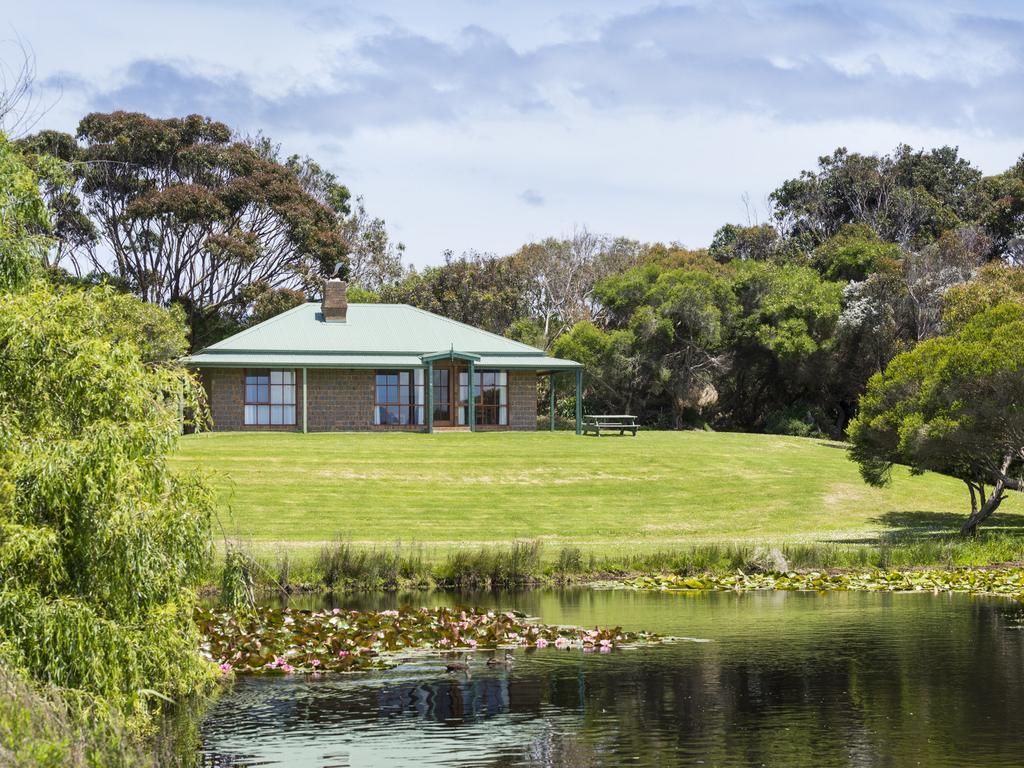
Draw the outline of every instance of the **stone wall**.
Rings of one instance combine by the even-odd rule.
[[[373,425],[374,370],[309,368],[308,373],[308,431],[423,431],[425,427],[414,425]],[[207,368],[201,372],[208,395],[216,431],[302,431],[302,370],[296,370],[296,425],[244,425],[244,392],[245,370],[240,368]],[[494,427],[487,428],[529,431],[537,429],[537,378],[535,373],[510,371],[508,378],[509,427],[504,428]]]
[[[537,376],[535,372],[531,371],[520,372],[510,371],[508,377],[509,429],[519,431],[535,431],[537,427]]]

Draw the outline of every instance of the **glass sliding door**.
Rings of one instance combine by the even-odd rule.
[[[435,367],[433,371],[433,420],[436,425],[446,426],[451,424],[451,371],[448,367],[440,368]]]

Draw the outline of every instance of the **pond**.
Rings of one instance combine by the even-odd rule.
[[[1010,600],[959,595],[851,593],[670,593],[583,589],[541,590],[512,593],[353,596],[338,603],[339,607],[379,609],[426,605],[461,605],[520,610],[554,624],[609,625],[701,639],[599,654],[548,648],[517,652],[512,668],[487,668],[482,654],[468,675],[447,673],[440,659],[418,659],[386,671],[321,677],[242,677],[213,707],[202,726],[204,766],[690,766],[1017,766],[1024,762],[1024,606]],[[292,607],[325,607],[321,599],[292,601]]]

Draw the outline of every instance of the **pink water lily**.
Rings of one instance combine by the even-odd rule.
[[[232,666],[229,662],[224,662],[219,665],[219,670],[223,673],[228,673],[232,670]]]
[[[339,658],[344,658],[350,655],[349,651],[345,650],[339,650],[338,655]]]
[[[602,649],[606,648],[610,649],[612,645],[612,641],[608,639],[602,639],[600,642]]]
[[[542,648],[546,647],[549,643],[545,638],[542,637],[537,639],[536,644],[536,648]]]
[[[321,663],[319,659],[313,659],[311,662],[311,666],[315,668],[320,667]]]
[[[561,649],[568,648],[570,644],[569,640],[563,636],[559,636],[555,641],[555,647]]]

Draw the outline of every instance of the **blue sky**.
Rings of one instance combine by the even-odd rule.
[[[699,2],[658,4],[569,0],[565,2],[351,2],[244,0],[106,0],[36,3],[0,0],[6,39],[19,38],[35,51],[40,99],[51,107],[38,126],[72,130],[83,113],[125,108],[162,116],[200,112],[224,121],[242,133],[264,132],[290,152],[308,153],[346,182],[407,246],[407,259],[418,266],[438,262],[444,249],[509,252],[530,239],[569,234],[581,225],[602,233],[702,247],[722,223],[765,220],[767,193],[839,145],[863,152],[886,151],[902,141],[921,148],[952,143],[987,173],[1003,170],[1024,153],[1024,4],[1012,2]],[[18,49],[10,42],[0,44],[0,56],[11,59]]]

